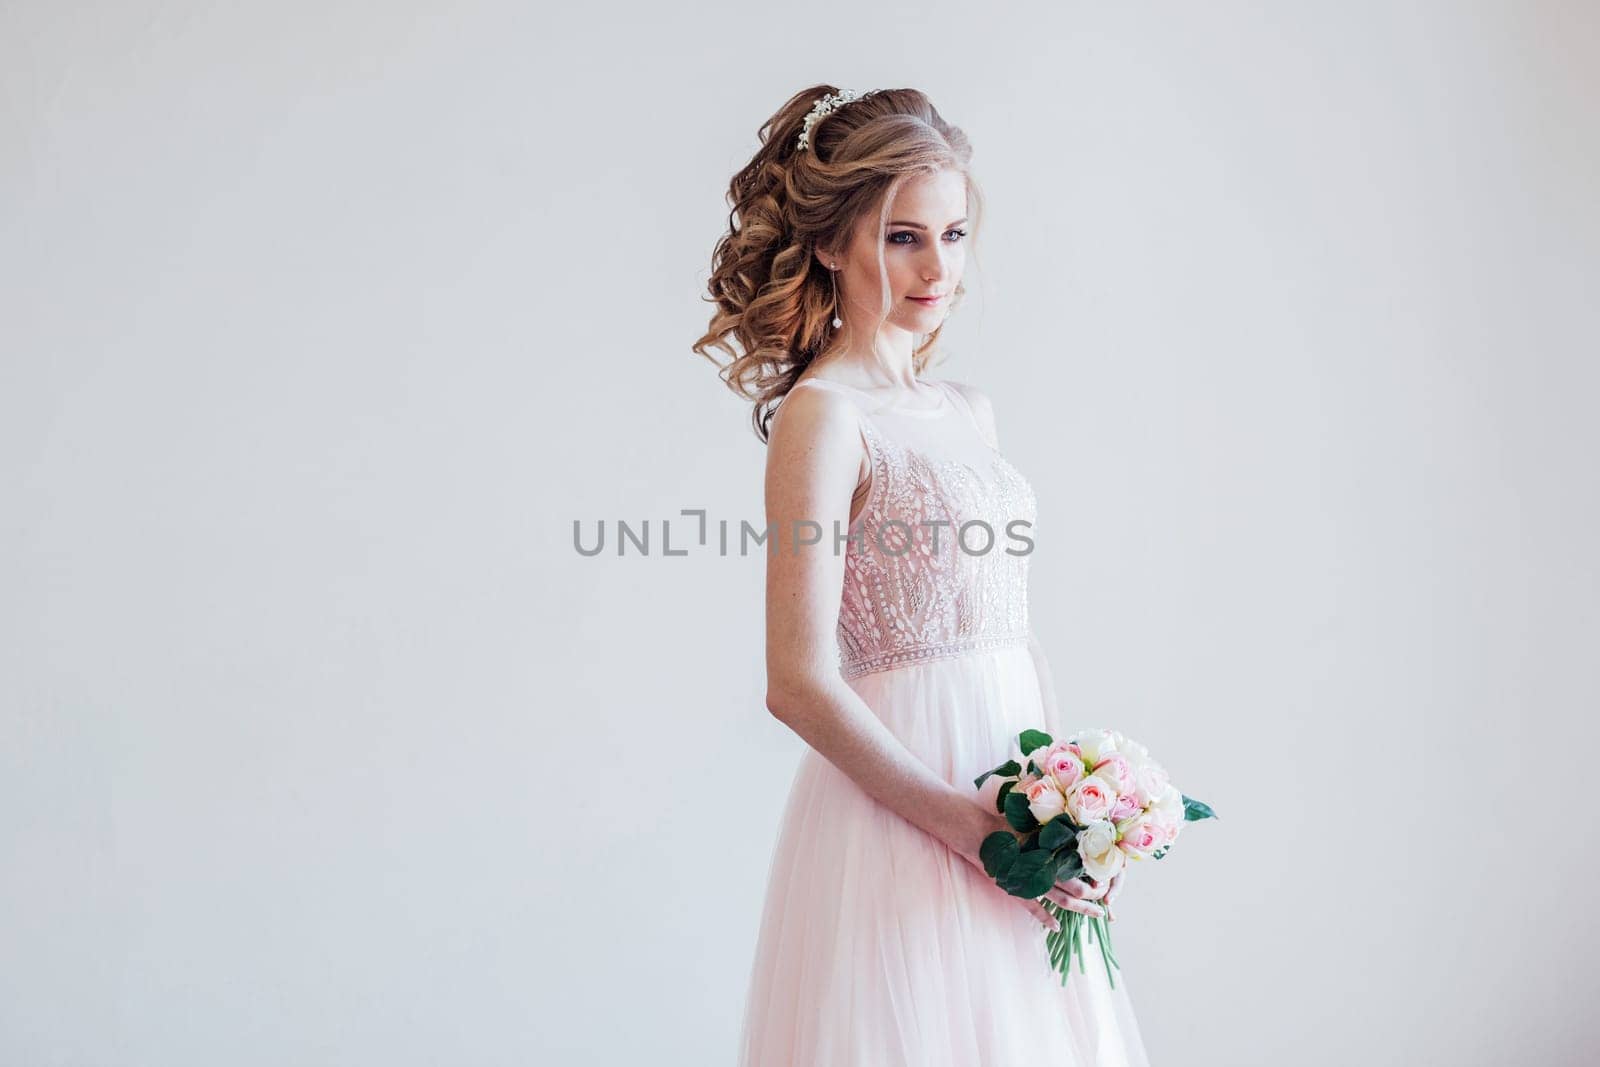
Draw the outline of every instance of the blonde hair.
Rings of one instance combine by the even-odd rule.
[[[755,433],[764,443],[777,405],[807,367],[834,339],[834,283],[813,252],[846,247],[858,224],[877,208],[879,233],[884,233],[894,193],[911,177],[952,169],[965,177],[974,230],[981,215],[982,196],[970,172],[971,147],[963,131],[943,120],[924,93],[914,89],[885,89],[845,104],[813,125],[808,151],[795,150],[806,116],[818,98],[839,89],[820,84],[797,93],[759,128],[760,150],[731,180],[729,228],[715,246],[706,300],[716,305],[708,330],[691,348],[720,367],[719,375],[728,387],[752,402]],[[913,353],[914,370],[923,372],[942,328],[936,328]],[[881,240],[878,244],[884,318],[889,314],[889,287]],[[952,309],[965,291],[959,284],[952,294]],[[725,365],[712,348],[728,357]]]

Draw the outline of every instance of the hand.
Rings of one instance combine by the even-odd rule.
[[[996,892],[1005,893],[985,870],[979,852],[985,837],[996,831],[1005,831],[1020,839],[1024,835],[1018,834],[1004,817],[982,803],[972,803],[970,812],[963,810],[960,824],[947,836],[941,835],[948,848],[975,867]],[[1081,879],[1071,878],[1059,882],[1039,899],[1012,897],[1044,926],[1054,932],[1060,929],[1060,921],[1039,901],[1047,900],[1062,908],[1096,918],[1106,917],[1106,909],[1095,901],[1104,891],[1091,898],[1092,887]]]
[[[1105,909],[1107,921],[1114,922],[1115,918],[1111,905],[1121,888],[1124,871],[1120,871],[1105,883],[1098,882],[1091,878],[1086,882],[1080,880],[1078,884],[1085,886],[1084,899],[1100,901]]]

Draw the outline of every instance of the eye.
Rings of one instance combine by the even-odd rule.
[[[889,234],[888,239],[889,243],[894,244],[907,245],[917,243],[918,237],[914,231],[899,231]],[[954,234],[954,240],[949,243],[956,243],[967,237],[969,231],[959,228],[953,228],[946,232],[946,238]],[[905,237],[909,240],[899,240]]]

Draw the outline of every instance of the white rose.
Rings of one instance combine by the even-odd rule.
[[[1112,752],[1117,750],[1116,738],[1111,731],[1100,729],[1081,731],[1075,737],[1087,765],[1092,767],[1099,763]]]
[[[1125,856],[1117,844],[1118,834],[1115,826],[1108,821],[1098,820],[1087,824],[1077,837],[1077,847],[1085,873],[1099,882],[1105,882],[1122,870],[1125,863]]]
[[[1184,823],[1181,817],[1174,819],[1168,814],[1158,813],[1146,813],[1152,824],[1163,836],[1162,847],[1167,847],[1174,843],[1183,827]]]
[[[1164,794],[1170,785],[1166,770],[1158,763],[1152,760],[1148,760],[1135,768],[1135,796],[1142,806],[1150,807]],[[1181,810],[1181,794],[1178,804]]]
[[[1170,822],[1174,821],[1181,823],[1184,819],[1184,807],[1181,792],[1169,782],[1148,807],[1150,811],[1162,817],[1163,821]]]

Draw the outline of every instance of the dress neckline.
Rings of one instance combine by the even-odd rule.
[[[942,416],[952,408],[949,386],[941,379],[929,380],[939,394],[940,404],[931,408],[914,408],[892,403],[884,403],[867,391],[829,379],[814,376],[797,382],[796,387],[808,383],[813,383],[826,387],[848,391],[862,397],[871,404],[874,413],[883,412],[912,417],[927,418]]]

